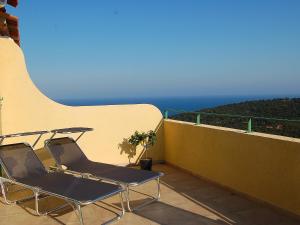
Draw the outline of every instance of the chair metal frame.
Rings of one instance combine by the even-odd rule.
[[[9,175],[8,170],[2,160],[0,158],[0,164],[5,173],[7,177],[0,176],[0,182],[1,190],[5,203],[10,205],[28,201],[34,199],[35,201],[35,209],[36,215],[41,216],[46,216],[52,213],[65,208],[71,206],[79,220],[81,225],[84,225],[84,223],[82,211],[82,207],[90,204],[94,204],[107,198],[115,195],[119,192],[119,196],[121,205],[121,213],[114,212],[116,216],[102,224],[108,225],[112,223],[121,219],[125,213],[125,208],[123,203],[123,199],[122,192],[124,192],[124,189],[102,196],[92,201],[84,202],[78,201],[61,195],[46,191],[38,187],[35,187],[21,183],[17,181]],[[13,201],[9,200],[7,196],[6,190],[5,183],[8,183],[16,185],[33,192],[33,195],[25,198]],[[43,212],[40,211],[39,206],[39,200],[45,198],[44,195],[47,197],[55,197],[63,200],[67,203],[60,206],[50,210]],[[2,143],[5,138],[18,137],[32,135],[40,135],[35,142],[35,144],[38,142],[43,134],[48,133],[47,131],[40,131],[34,132],[23,133],[8,135],[0,136],[0,143]],[[31,148],[32,151],[34,151],[31,145],[27,143],[22,143]],[[45,170],[49,173],[54,171],[48,170],[44,167]],[[37,156],[35,156],[39,160]]]
[[[85,133],[89,131],[93,131],[93,128],[79,127],[76,127],[72,128],[68,128],[52,130],[52,134],[51,138],[45,141],[45,147],[49,152],[55,161],[56,163],[56,167],[51,167],[52,170],[56,170],[65,172],[81,176],[86,178],[93,179],[100,181],[104,180],[121,186],[123,187],[125,191],[124,192],[127,208],[129,212],[132,212],[140,209],[143,207],[159,200],[161,196],[160,179],[164,174],[163,173],[159,173],[159,175],[153,178],[146,180],[142,182],[134,183],[125,183],[120,181],[114,180],[104,177],[94,176],[93,174],[85,173],[80,173],[72,170],[64,169],[55,158],[52,153],[49,149],[47,145],[57,134],[69,134],[80,133],[80,135],[75,139],[69,136],[68,137],[77,143],[77,142]],[[139,193],[149,197],[151,198],[150,200],[143,203],[134,208],[131,206],[130,201],[130,191],[135,191],[131,189],[133,188],[149,182],[155,180],[157,185],[157,190],[156,195],[152,196],[144,193]]]

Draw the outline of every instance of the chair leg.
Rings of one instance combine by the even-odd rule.
[[[72,204],[70,202],[66,201],[66,204],[61,205],[55,208],[44,212],[40,212],[39,207],[39,202],[40,198],[39,197],[39,193],[38,191],[34,191],[35,201],[35,206],[36,214],[39,216],[46,216],[51,213],[58,211],[67,207],[71,205],[72,207]]]
[[[16,203],[16,201],[12,201],[8,200],[6,191],[5,190],[6,188],[4,183],[2,179],[0,179],[0,183],[2,195],[3,195],[4,201],[6,204],[11,205]]]
[[[46,213],[41,213],[39,210],[39,194],[36,190],[34,193],[35,199],[35,206],[36,214],[39,216],[44,216],[48,214]]]
[[[1,190],[4,200],[5,203],[9,205],[12,205],[25,202],[31,200],[35,198],[35,194],[32,195],[24,198],[12,201],[8,199],[7,195],[8,189],[8,188],[5,184],[1,178],[0,177],[0,182]],[[20,190],[9,192],[11,193],[19,191],[25,190],[28,188],[21,188],[23,189],[18,189]]]
[[[130,212],[134,211],[133,210],[130,205],[130,199],[129,194],[130,196],[130,190],[128,184],[125,189],[125,195],[127,206],[128,211]]]
[[[117,215],[117,216],[106,222],[101,225],[107,225],[119,220],[123,217],[125,213],[125,209],[123,201],[122,193],[120,191],[119,195],[121,207],[121,214],[116,213]]]
[[[160,190],[160,178],[158,178],[156,179],[157,185],[157,192],[156,196],[151,196],[152,199],[134,208],[133,209],[130,205],[130,189],[128,185],[125,188],[125,196],[127,204],[127,208],[129,212],[132,212],[152,203],[159,200],[161,195]]]
[[[72,203],[68,202],[65,204],[61,206],[51,210],[43,213],[39,211],[39,195],[38,191],[36,191],[34,192],[35,198],[35,207],[37,215],[41,216],[45,216],[55,211],[65,208],[65,207],[70,205],[75,209],[75,213],[78,217],[80,222],[80,225],[84,225],[84,223],[82,209],[81,205],[77,203]],[[116,213],[117,215],[117,216],[110,220],[104,223],[103,224],[107,225],[122,218],[125,213],[125,208],[123,202],[122,193],[119,193],[121,206],[122,209],[121,214]],[[75,208],[74,206],[75,204]]]
[[[77,210],[79,218],[80,224],[83,225],[84,225],[83,216],[81,207],[78,203],[76,206],[77,206]]]
[[[160,178],[157,178],[157,200],[159,200],[161,196],[160,182]]]
[[[24,198],[18,200],[12,201],[7,198],[7,194],[8,190],[7,186],[5,186],[5,184],[2,179],[0,179],[1,193],[2,191],[3,198],[5,203],[9,205],[14,205],[14,204],[23,202],[31,200],[34,198],[34,195]],[[26,190],[26,188],[22,188],[24,189],[19,189],[22,190]]]
[[[120,191],[119,196],[121,207],[121,214],[118,214],[118,219],[121,219],[125,213],[125,209],[123,201],[122,191],[121,193]]]
[[[49,211],[47,211],[43,213],[39,211],[39,193],[37,192],[35,192],[35,204],[36,214],[39,216],[46,216],[51,213],[55,211],[57,211],[64,208],[68,206],[71,206],[75,211],[75,213],[78,217],[81,225],[84,225],[83,219],[82,210],[80,205],[76,203],[72,204],[74,203],[67,202],[67,203]],[[74,208],[74,204],[76,205]],[[76,212],[77,210],[77,214]]]

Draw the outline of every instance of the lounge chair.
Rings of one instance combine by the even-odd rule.
[[[125,194],[128,210],[132,211],[158,200],[160,197],[160,177],[163,176],[163,173],[136,169],[91,161],[87,157],[83,152],[77,143],[78,139],[86,132],[92,130],[92,128],[82,128],[72,128],[58,129],[51,131],[53,134],[51,138],[45,141],[45,146],[49,151],[55,160],[58,169],[77,174],[85,175],[87,177],[100,180],[104,180],[121,185],[125,190]],[[152,196],[142,193],[152,199],[147,201],[135,208],[131,208],[130,204],[129,193],[132,187],[134,187],[156,179],[157,185],[157,196]],[[54,138],[55,135],[60,134],[72,134],[74,133],[81,133],[76,140],[70,137]]]
[[[25,143],[15,143],[17,144],[0,145],[0,162],[6,176],[0,176],[0,183],[3,196],[8,203],[16,203],[8,200],[5,185],[7,183],[14,184],[30,190],[34,193],[32,197],[35,199],[35,208],[37,215],[46,215],[69,206],[72,206],[79,218],[81,224],[83,225],[82,206],[88,205],[115,195],[119,194],[120,197],[122,210],[120,214],[116,213],[118,215],[104,224],[107,224],[120,219],[124,214],[125,210],[124,209],[122,196],[123,188],[120,186],[108,183],[100,182],[60,172],[48,172],[39,159],[30,145]],[[52,196],[66,201],[66,204],[60,206],[45,212],[40,212],[39,205],[40,196]],[[14,137],[17,135],[8,135],[6,136],[0,136],[0,140],[3,140],[8,137]]]

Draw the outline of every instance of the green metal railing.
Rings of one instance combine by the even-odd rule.
[[[186,114],[195,115],[195,123],[196,125],[200,125],[202,121],[203,116],[208,116],[227,117],[232,118],[245,119],[247,122],[247,127],[245,127],[246,132],[250,132],[249,133],[253,131],[253,122],[259,120],[271,121],[276,122],[278,122],[299,123],[299,128],[300,126],[300,119],[292,119],[276,118],[266,117],[243,115],[234,114],[218,113],[206,112],[192,111],[188,111],[173,109],[166,109],[164,112],[164,118],[166,119],[178,116],[180,114]],[[172,115],[171,117],[169,116]]]

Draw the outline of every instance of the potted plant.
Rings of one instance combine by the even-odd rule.
[[[143,152],[145,152],[145,157],[140,160],[140,165],[141,169],[146,170],[152,170],[152,158],[148,157],[148,149],[156,143],[156,133],[153,131],[151,130],[146,133],[145,132],[141,132],[135,131],[135,133],[129,138],[128,142],[132,145],[136,147],[140,144],[143,148]]]

